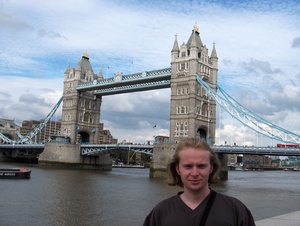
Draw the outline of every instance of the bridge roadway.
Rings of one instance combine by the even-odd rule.
[[[211,147],[218,153],[229,154],[235,154],[258,155],[265,155],[288,156],[300,156],[300,148],[288,148],[268,147],[264,147],[232,146],[219,146],[215,145]],[[84,155],[99,154],[101,151],[106,153],[110,150],[124,149],[124,150],[140,152],[151,155],[153,150],[153,145],[129,145],[107,144],[93,145],[87,144],[83,144],[81,147],[81,154]]]
[[[43,152],[44,148],[44,144],[0,144],[0,156],[6,156],[14,158],[18,157],[27,158],[36,158]]]
[[[243,146],[219,146],[215,145],[211,147],[218,153],[229,154],[261,155],[287,156],[300,156],[300,148],[289,148],[267,147]],[[133,151],[147,154],[152,156],[153,150],[153,145],[147,145],[131,144],[133,145],[125,144],[81,144],[81,155],[99,155],[107,153],[114,150],[122,150]],[[38,154],[42,153],[44,148],[44,144],[0,144],[0,153],[6,151],[16,151],[22,155],[31,154],[33,153]]]

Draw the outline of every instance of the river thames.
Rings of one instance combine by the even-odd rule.
[[[142,225],[144,219],[153,207],[161,200],[175,194],[181,189],[177,187],[170,187],[163,181],[149,178],[149,169],[126,169],[114,168],[110,171],[78,170],[36,165],[29,165],[9,163],[0,163],[0,167],[25,167],[32,170],[31,179],[1,179],[0,184],[1,193],[0,198],[0,226],[34,225],[77,225],[128,226]],[[251,211],[256,221],[300,210],[300,172],[270,171],[229,171],[229,180],[213,186],[216,191],[236,197],[246,204]]]

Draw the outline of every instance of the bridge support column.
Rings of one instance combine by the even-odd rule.
[[[175,147],[176,149],[177,144],[160,143],[158,144],[154,144],[153,149],[153,156],[150,167],[150,178],[167,179],[167,173],[166,171],[168,162],[172,157],[175,152]]]
[[[221,164],[221,169],[219,175],[221,180],[228,180],[228,155],[226,154],[218,154]]]
[[[46,143],[44,150],[39,157],[39,164],[51,164],[68,166],[74,168],[100,169],[103,170],[112,170],[112,163],[109,154],[105,154],[100,156],[81,156],[80,151],[80,144],[73,144],[51,143]]]

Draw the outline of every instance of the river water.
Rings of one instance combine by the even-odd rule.
[[[36,165],[28,165],[13,163],[0,163],[0,167],[25,167],[32,170],[31,179],[0,179],[0,226],[35,225],[77,225],[128,226],[142,225],[144,219],[156,203],[161,200],[177,193],[181,188],[168,186],[164,181],[149,178],[149,169],[127,169],[113,168],[112,171],[78,170]],[[214,190],[236,197],[246,204],[253,214],[255,221],[300,210],[300,172],[270,171],[229,171],[229,180],[213,186]]]

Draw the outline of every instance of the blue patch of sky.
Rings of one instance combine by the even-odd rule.
[[[13,71],[11,67],[9,69],[4,72],[0,72],[3,76],[20,76],[28,78],[39,78],[43,79],[54,78],[59,78],[59,77],[63,78],[65,69],[67,65],[66,59],[62,58],[56,59],[58,58],[52,59],[54,58],[44,58],[44,59],[32,57],[31,60],[37,63],[26,66],[26,67],[21,68],[17,68],[15,67]]]
[[[277,11],[284,11],[288,10],[297,13],[300,5],[298,0],[289,0],[285,1],[279,0],[226,0],[212,0],[208,1],[190,0],[168,0],[164,1],[160,0],[148,0],[144,1],[136,0],[130,0],[124,1],[120,0],[114,2],[119,4],[117,5],[122,5],[127,8],[135,8],[138,10],[148,9],[149,10],[154,10],[170,11],[186,13],[197,10],[197,11],[202,10],[202,8],[217,6],[228,9],[233,10],[242,10],[259,11],[263,12],[276,10]]]

